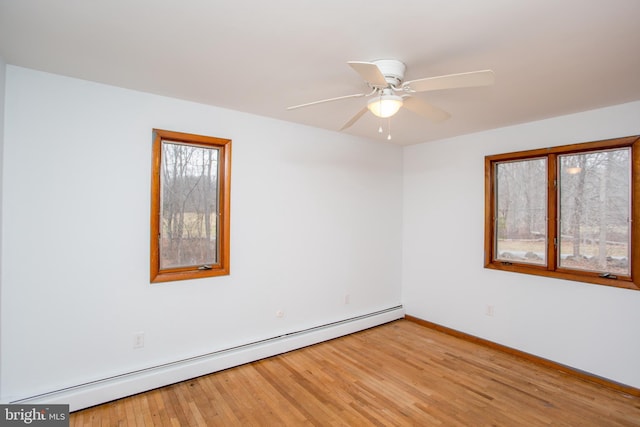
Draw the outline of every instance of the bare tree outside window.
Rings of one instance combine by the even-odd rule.
[[[201,147],[163,141],[162,147],[161,184],[162,189],[161,200],[161,226],[160,269],[190,266],[216,265],[218,258],[216,240],[218,199],[217,194],[218,158],[218,148]]]
[[[154,130],[151,231],[151,282],[178,280],[229,274],[229,209],[231,140],[160,130]]]
[[[559,216],[560,224],[560,251],[559,266],[566,268],[624,275],[630,275],[630,257],[631,177],[630,148],[609,150],[559,156],[560,180],[559,188],[560,196]]]
[[[546,241],[547,196],[546,192],[547,164],[545,158],[517,161],[503,162],[496,164],[496,186],[497,190],[496,207],[496,258],[508,262],[516,260],[525,263],[546,265]]]

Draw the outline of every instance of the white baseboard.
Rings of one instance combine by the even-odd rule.
[[[70,410],[74,411],[193,378],[265,358],[356,332],[402,318],[406,315],[401,305],[384,310],[288,334],[233,348],[149,368],[42,394],[37,396],[27,397],[10,402],[16,404],[70,404]]]

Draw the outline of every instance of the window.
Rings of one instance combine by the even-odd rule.
[[[155,129],[153,141],[151,233],[151,282],[162,282],[225,275],[229,274],[229,227],[231,140]]]
[[[640,290],[640,227],[633,227],[640,219],[640,173],[634,170],[635,165],[640,165],[640,137],[635,136],[609,140],[489,156],[485,157],[485,267],[503,270]]]

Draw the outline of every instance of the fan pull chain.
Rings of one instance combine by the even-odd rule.
[[[378,133],[383,133],[382,120],[383,119],[379,119],[379,126]],[[379,95],[379,102],[381,105],[382,101],[382,93],[380,90]]]
[[[389,118],[388,121],[388,131],[387,140],[391,140],[392,139],[391,134],[391,118]]]

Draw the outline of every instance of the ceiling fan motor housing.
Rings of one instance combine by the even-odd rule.
[[[372,61],[380,70],[388,84],[394,87],[398,87],[403,80],[406,68],[405,64],[400,61],[392,59],[387,59],[381,60]]]

